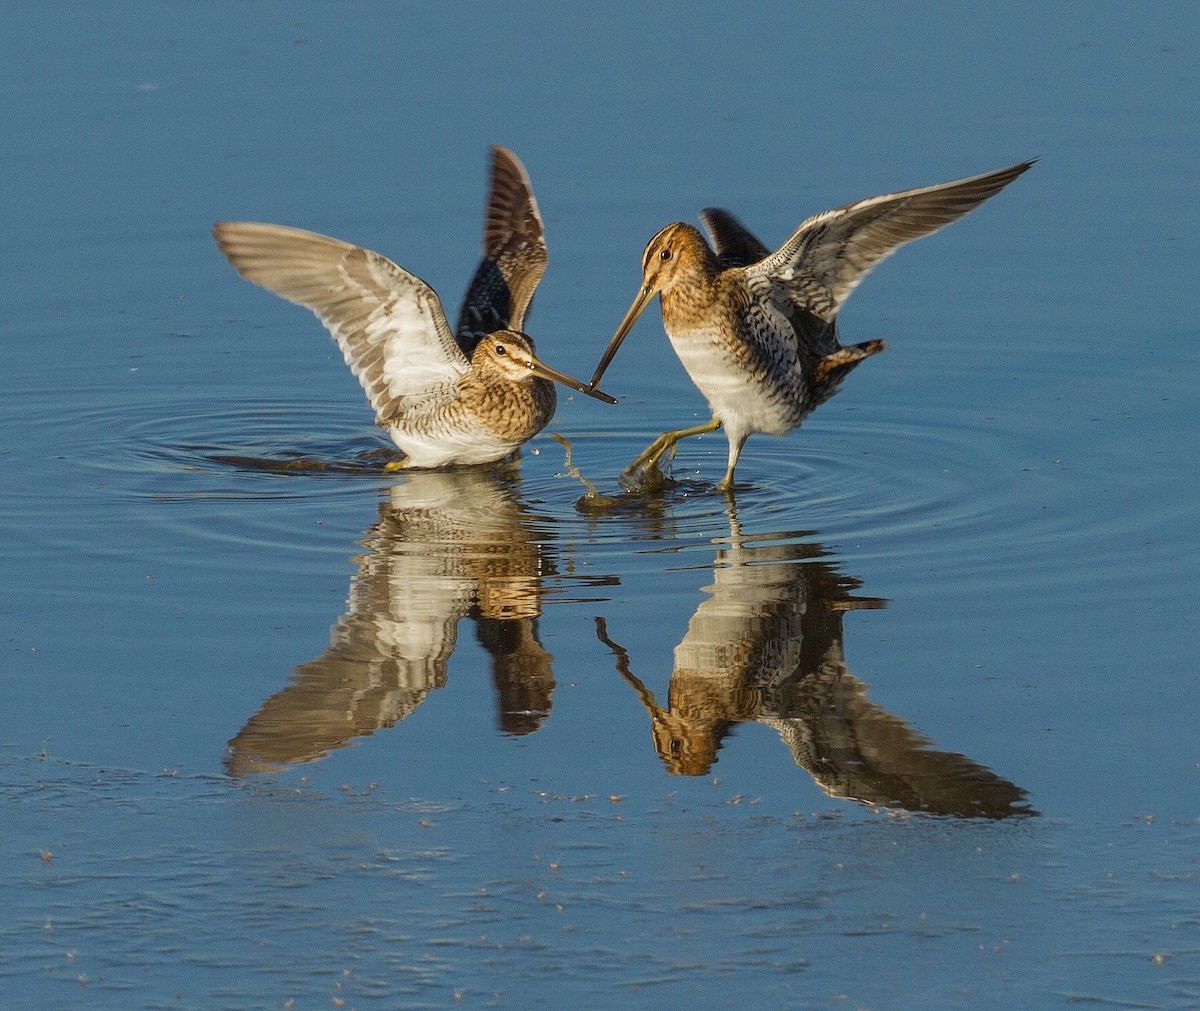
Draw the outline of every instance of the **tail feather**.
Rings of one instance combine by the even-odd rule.
[[[886,344],[881,340],[872,340],[863,343],[843,348],[823,357],[816,363],[813,378],[815,383],[837,382],[844,378],[855,366],[865,359],[886,349]]]

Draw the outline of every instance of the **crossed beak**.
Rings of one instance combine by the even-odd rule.
[[[596,383],[594,382],[589,386],[580,381],[549,367],[536,358],[532,358],[529,363],[529,367],[534,375],[557,383],[575,391],[582,393],[609,404],[617,404],[617,400],[599,390],[594,389]]]
[[[627,335],[657,291],[650,283],[645,283],[640,289],[630,308],[612,338],[591,378],[589,389],[595,389],[611,361]]]

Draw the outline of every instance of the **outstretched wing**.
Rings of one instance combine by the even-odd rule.
[[[503,148],[494,145],[491,158],[491,186],[485,214],[483,236],[483,257],[469,286],[460,310],[455,336],[462,351],[469,359],[480,339],[496,330],[511,329],[521,331],[535,290],[546,268],[548,260],[542,221],[525,169],[515,155]]]
[[[719,208],[704,208],[699,216],[708,234],[717,257],[719,269],[723,270],[732,267],[745,267],[764,259],[770,254],[770,250],[762,243],[729,211]]]
[[[747,277],[755,287],[769,281],[784,287],[790,300],[823,318],[831,319],[860,281],[879,262],[903,244],[932,233],[959,218],[1008,185],[1034,163],[1030,160],[1010,167],[953,182],[873,197],[812,216],[801,224],[781,248],[767,258],[746,268]]]
[[[313,311],[335,339],[353,373],[357,376],[381,423],[396,415],[411,399],[446,393],[470,367],[453,339],[436,293],[424,282],[377,253],[318,234],[282,226],[242,222],[216,224],[213,233],[219,247],[242,277]]]

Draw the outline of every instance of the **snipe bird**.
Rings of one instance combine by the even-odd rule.
[[[335,339],[351,371],[359,380],[380,424],[407,456],[400,467],[433,468],[456,464],[481,464],[503,459],[543,429],[556,410],[555,382],[612,404],[616,400],[542,363],[522,327],[536,287],[548,263],[542,223],[524,168],[510,151],[492,148],[491,188],[484,223],[483,257],[464,299],[456,332],[452,333],[437,295],[427,284],[378,253],[319,234],[278,225],[238,222],[217,223],[213,233],[219,248],[242,277],[312,311]]]
[[[836,313],[857,285],[876,264],[906,243],[939,230],[997,193],[1034,164],[1030,161],[966,179],[869,198],[809,217],[773,254],[728,211],[709,208],[699,215],[713,243],[711,248],[696,228],[681,222],[667,225],[649,241],[642,258],[642,285],[592,375],[591,386],[595,388],[625,338],[655,294],[659,295],[664,329],[689,376],[710,404],[712,420],[692,428],[664,433],[625,470],[627,480],[656,472],[660,459],[682,438],[723,428],[728,442],[728,467],[718,489],[732,490],[736,464],[746,439],[755,432],[782,436],[798,426],[809,413],[836,393],[845,377],[862,361],[887,347],[880,339],[843,347],[836,337]]]

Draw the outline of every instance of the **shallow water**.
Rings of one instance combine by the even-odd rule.
[[[360,4],[351,20],[320,5],[106,12],[73,5],[9,16],[4,164],[6,388],[0,407],[0,453],[7,481],[0,537],[8,650],[0,712],[0,796],[9,873],[0,883],[0,995],[13,1006],[98,1007],[619,1006],[682,999],[733,1006],[1189,1006],[1200,1001],[1195,640],[1198,577],[1197,344],[1189,297],[1195,277],[1197,17],[1184,6],[1072,18],[1013,3],[970,15],[936,7],[887,24],[832,12],[711,12],[691,27],[651,10],[628,28],[604,12],[469,16],[432,6]],[[724,203],[773,243],[809,213],[890,189],[950,179],[1039,154],[1034,169],[965,220],[900,252],[865,280],[840,316],[844,339],[889,341],[797,434],[747,444],[734,503],[714,490],[726,457],[720,433],[682,444],[664,495],[623,495],[616,475],[655,434],[708,417],[649,312],[605,377],[618,408],[570,397],[515,467],[401,476],[337,350],[309,315],[237,280],[207,236],[213,219],[254,218],[316,229],[377,248],[433,284],[452,311],[475,264],[488,143],[524,159],[546,221],[551,263],[528,326],[550,364],[587,376],[633,294],[642,244],[664,223]],[[615,502],[597,509],[580,476]]]

